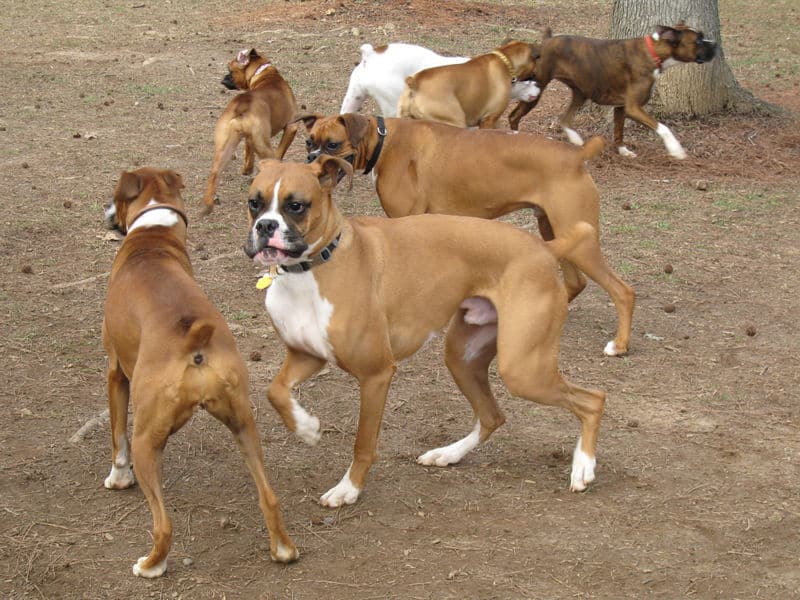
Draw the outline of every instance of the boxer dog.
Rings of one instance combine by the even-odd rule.
[[[503,131],[462,129],[439,123],[401,119],[379,120],[355,114],[346,114],[333,117],[301,116],[309,133],[309,161],[324,153],[346,159],[357,169],[371,172],[383,208],[390,217],[427,213],[439,213],[492,219],[522,208],[532,208],[537,216],[541,234],[547,240],[566,235],[578,221],[586,221],[599,231],[599,194],[584,164],[603,149],[601,138],[593,138],[582,148],[532,135]],[[619,322],[616,336],[604,349],[606,355],[622,355],[628,350],[635,294],[603,259],[597,233],[574,261],[561,261],[570,300],[578,295],[587,284],[583,272],[604,288],[615,302]]]
[[[560,80],[571,89],[572,97],[569,107],[560,118],[560,125],[573,144],[582,144],[582,138],[572,127],[574,116],[588,99],[599,105],[614,106],[614,142],[620,155],[631,157],[637,156],[623,144],[624,119],[628,117],[655,131],[661,138],[669,154],[676,159],[686,159],[686,152],[667,126],[655,120],[643,108],[649,99],[656,79],[667,68],[684,63],[702,63],[712,60],[716,53],[716,44],[704,38],[704,34],[679,23],[674,27],[658,26],[655,32],[642,38],[619,40],[594,39],[572,36],[551,36],[550,28],[546,29],[535,71],[535,78],[543,90],[552,79]],[[510,128],[518,130],[520,120],[540,101],[540,95],[532,101],[518,104],[509,116]]]
[[[393,43],[375,48],[369,43],[361,45],[362,59],[351,74],[347,91],[341,107],[340,113],[358,112],[367,98],[371,97],[376,101],[383,116],[396,117],[399,98],[405,86],[406,78],[424,69],[438,66],[465,63],[469,57],[455,57],[443,56],[421,46],[401,43]],[[538,95],[539,88],[535,81],[518,81],[513,83],[511,93],[511,100],[530,101]]]
[[[134,574],[152,579],[165,573],[172,538],[172,526],[163,501],[162,476],[162,455],[168,436],[182,427],[199,407],[205,409],[231,429],[257,487],[259,501],[270,537],[270,554],[274,561],[291,562],[299,555],[285,530],[278,501],[267,481],[259,435],[250,408],[248,393],[248,372],[225,320],[195,282],[185,246],[187,222],[179,189],[184,188],[181,177],[173,171],[145,168],[122,173],[106,216],[127,235],[115,257],[109,282],[102,331],[103,342],[109,358],[107,376],[112,439],[112,469],[104,484],[107,489],[126,489],[138,480],[153,515],[153,544],[149,555],[140,558],[133,566]],[[128,399],[133,402],[133,442],[129,444],[127,432]]]
[[[287,345],[287,357],[268,390],[268,397],[288,428],[309,444],[320,440],[319,419],[308,414],[291,395],[291,388],[315,374],[330,360],[358,379],[361,401],[353,460],[340,482],[322,496],[320,502],[329,508],[354,503],[363,489],[367,472],[375,459],[377,442],[388,389],[398,362],[412,355],[431,335],[450,323],[446,339],[446,365],[474,410],[474,426],[470,434],[455,443],[426,452],[417,459],[420,464],[442,466],[458,462],[505,421],[488,383],[488,366],[497,355],[499,374],[512,394],[537,402],[567,408],[581,420],[581,432],[573,457],[570,488],[580,492],[594,479],[596,440],[606,395],[565,382],[558,370],[559,341],[567,311],[567,293],[558,273],[557,257],[580,255],[595,236],[592,226],[580,222],[564,237],[547,243],[508,223],[447,215],[418,215],[395,219],[372,217],[344,218],[331,197],[342,169],[352,179],[352,166],[338,157],[323,156],[310,165],[263,160],[248,194],[249,230],[244,248],[247,255],[270,269],[265,306],[281,339]]]
[[[254,153],[261,158],[275,157],[282,159],[296,134],[298,126],[293,120],[297,110],[295,98],[290,87],[270,61],[252,50],[241,50],[229,64],[229,73],[221,80],[224,86],[232,90],[247,90],[230,101],[217,122],[214,133],[214,154],[211,171],[204,199],[204,214],[209,214],[213,209],[216,191],[221,174],[232,158],[241,140],[245,140],[244,160],[242,174],[247,175],[252,174],[254,163]],[[276,150],[272,149],[271,138],[282,130],[283,134]]]
[[[406,86],[398,101],[398,116],[405,117],[436,120],[461,127],[493,128],[509,103],[513,83],[531,79],[539,50],[528,44],[513,40],[488,53],[478,56],[462,64],[448,65],[426,69],[406,79]],[[539,93],[539,86],[534,82],[527,83],[535,90],[534,99]]]

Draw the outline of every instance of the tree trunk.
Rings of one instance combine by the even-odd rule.
[[[672,67],[665,71],[654,87],[651,105],[654,112],[662,115],[681,113],[694,116],[728,110],[740,112],[751,112],[768,106],[754,98],[752,94],[739,86],[724,56],[720,28],[718,0],[614,0],[612,10],[612,21],[610,37],[619,39],[638,37],[654,32],[658,25],[673,26],[682,20],[689,26],[703,32],[706,39],[716,41],[718,45],[718,56],[707,64],[688,64]]]

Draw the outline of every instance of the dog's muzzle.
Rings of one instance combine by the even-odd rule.
[[[255,222],[251,233],[243,247],[245,254],[252,259],[262,251],[266,254],[280,255],[281,254],[294,259],[301,257],[308,248],[308,244],[299,236],[290,231],[282,240],[281,247],[271,246],[270,242],[278,235],[282,235],[279,230],[280,224],[275,219],[260,219]]]
[[[710,61],[716,56],[717,50],[717,46],[715,42],[703,39],[699,43],[698,51],[695,62],[699,64]]]
[[[307,155],[306,162],[306,163],[310,163],[317,159],[322,153],[322,149],[318,147],[314,149],[309,151]]]
[[[221,81],[222,85],[224,85],[227,89],[236,91],[237,87],[233,80],[232,74],[230,71]]]

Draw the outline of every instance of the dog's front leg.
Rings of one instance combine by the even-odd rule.
[[[321,437],[319,421],[317,417],[310,415],[291,395],[291,389],[296,385],[306,380],[319,371],[325,365],[326,361],[311,355],[288,348],[286,358],[278,374],[268,388],[267,393],[269,401],[282,418],[287,428],[298,435],[306,444],[315,445]]]
[[[354,458],[340,482],[320,498],[321,505],[333,508],[356,502],[364,485],[367,473],[376,457],[376,448],[389,385],[396,369],[392,363],[388,368],[365,377],[359,377],[360,389],[360,409],[358,426],[354,448]]]

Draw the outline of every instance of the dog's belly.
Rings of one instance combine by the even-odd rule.
[[[327,332],[334,306],[320,295],[316,280],[310,272],[297,274],[288,274],[277,277],[267,291],[265,305],[274,325],[285,344],[294,349],[328,360],[333,359],[333,353]]]

